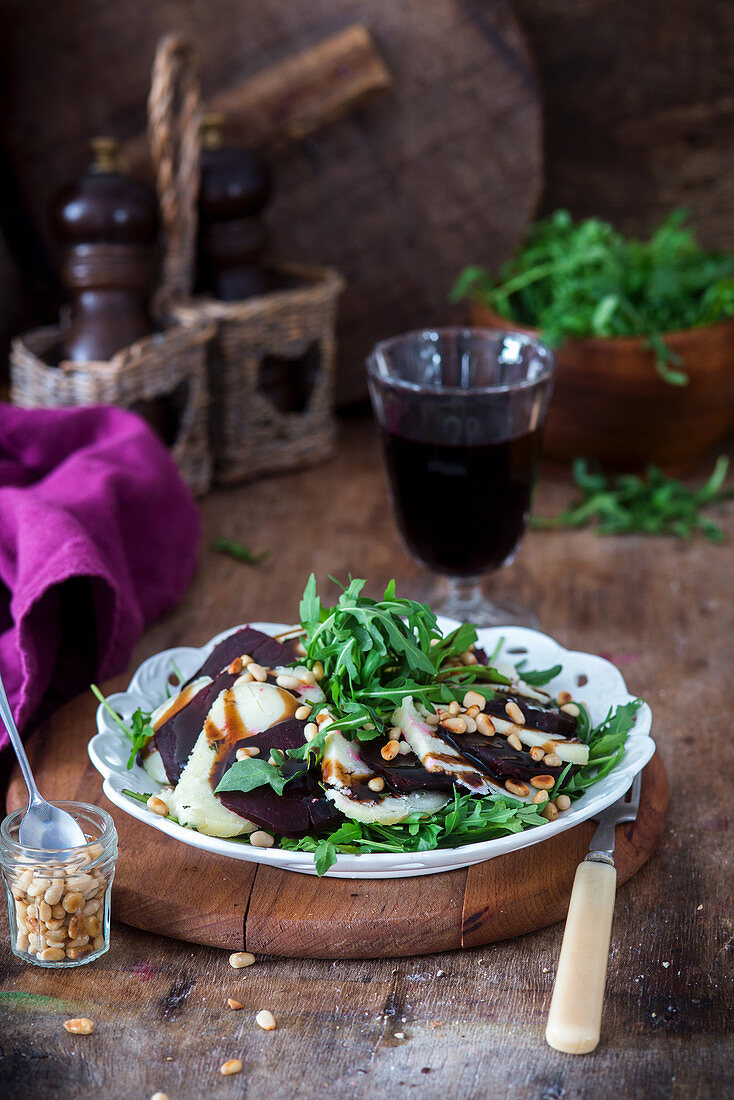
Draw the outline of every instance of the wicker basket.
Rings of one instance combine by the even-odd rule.
[[[35,330],[15,339],[11,351],[11,401],[25,408],[54,408],[104,404],[132,408],[161,398],[168,402],[178,423],[171,450],[183,477],[195,493],[204,493],[210,484],[211,462],[207,436],[208,413],[206,347],[214,333],[214,326],[210,324],[196,328],[174,327],[141,340],[118,353],[108,362],[75,363],[67,361],[52,367],[49,362],[60,341],[60,327],[52,326]]]
[[[173,307],[173,315],[184,324],[201,324],[203,319],[216,325],[216,337],[209,346],[210,434],[216,482],[225,484],[268,473],[279,472],[324,460],[332,454],[335,440],[334,401],[335,319],[337,298],[344,281],[332,270],[283,264],[278,270],[298,286],[244,302],[226,303],[199,297]],[[297,411],[282,411],[263,374],[266,364],[275,358],[286,372],[308,372],[309,377],[298,386],[307,392]],[[309,352],[316,361],[310,371],[303,363]]]
[[[331,270],[283,265],[278,269],[299,285],[240,302],[221,302],[207,297],[191,296],[194,272],[199,174],[199,108],[195,53],[187,42],[171,38],[162,40],[157,53],[149,107],[149,129],[167,246],[163,307],[169,315],[186,325],[216,324],[216,337],[209,351],[209,375],[211,399],[210,440],[216,482],[227,484],[262,474],[279,472],[322,460],[331,455],[335,438],[334,400],[335,320],[337,298],[345,283]],[[266,364],[278,359],[281,370],[302,370],[302,356],[311,353],[309,396],[300,409],[283,412],[262,382]]]

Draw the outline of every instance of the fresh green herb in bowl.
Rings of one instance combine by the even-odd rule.
[[[576,222],[566,210],[560,210],[531,226],[517,254],[495,275],[478,266],[469,266],[459,275],[451,295],[453,302],[469,297],[510,321],[539,329],[545,342],[559,347],[567,338],[643,336],[653,351],[659,375],[673,385],[685,385],[689,379],[684,365],[665,339],[665,333],[707,326],[734,315],[734,255],[703,250],[686,222],[686,211],[675,211],[644,241],[627,237],[598,217]]]

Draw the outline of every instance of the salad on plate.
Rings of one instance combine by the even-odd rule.
[[[186,681],[172,668],[168,698],[149,714],[139,708],[126,720],[94,689],[103,707],[132,742],[129,766],[141,762],[156,791],[123,793],[185,827],[213,837],[236,839],[251,846],[313,853],[317,873],[324,874],[341,854],[422,852],[465,845],[542,827],[562,816],[586,790],[610,772],[621,759],[641,701],[636,699],[615,706],[594,726],[586,707],[566,690],[554,696],[545,688],[563,671],[561,665],[535,670],[505,651],[502,637],[491,654],[478,645],[476,627],[465,623],[444,634],[429,606],[398,597],[392,581],[379,601],[363,595],[365,580],[349,580],[333,607],[323,605],[311,575],[300,604],[300,624],[275,637],[249,626],[238,628],[216,644],[199,669]]]

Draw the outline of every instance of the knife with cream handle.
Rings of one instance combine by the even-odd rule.
[[[576,870],[546,1030],[546,1040],[550,1046],[564,1053],[583,1054],[593,1051],[599,1042],[602,1011],[617,879],[613,857],[616,823],[636,820],[639,805],[641,778],[639,773],[626,795],[602,813],[587,856]]]

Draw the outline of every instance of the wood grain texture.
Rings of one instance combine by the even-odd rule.
[[[730,546],[639,537],[603,539],[583,530],[529,534],[515,563],[495,583],[505,596],[534,605],[543,628],[566,646],[607,654],[622,668],[630,690],[644,695],[654,711],[653,733],[671,781],[671,812],[657,852],[617,895],[601,1044],[588,1058],[569,1058],[547,1048],[543,1035],[562,934],[562,924],[491,946],[403,959],[333,961],[260,957],[256,966],[235,973],[228,965],[227,952],[145,934],[115,922],[111,950],[100,962],[60,975],[25,966],[8,951],[6,916],[0,913],[0,1070],[7,1099],[72,1097],[90,1089],[105,1100],[149,1096],[162,1089],[174,1100],[312,1098],[328,1087],[356,1100],[504,1096],[517,1100],[598,1100],[606,1096],[669,1100],[718,1100],[734,1093],[731,1057],[733,911],[730,873],[734,768],[732,757],[734,586]],[[406,595],[427,598],[432,583],[405,555],[392,524],[372,425],[350,420],[343,423],[339,460],[318,469],[213,493],[201,502],[205,531],[199,574],[177,609],[143,635],[129,668],[163,647],[186,642],[201,644],[223,625],[246,618],[290,618],[309,569],[327,591],[327,574],[369,576],[372,594],[393,574]],[[219,535],[272,550],[266,564],[251,570],[210,550]],[[548,515],[573,499],[569,485],[546,477],[539,483],[535,507]],[[81,1014],[96,1020],[94,1036],[67,1036],[62,1020]],[[279,1029],[267,1034],[255,1026],[254,1014],[263,1007],[275,1012]],[[234,1056],[245,1063],[240,1077],[220,1078],[219,1065]],[[734,537],[734,503],[720,513],[730,537]],[[228,995],[244,1003],[243,1012],[229,1012]],[[76,736],[86,743],[90,728],[78,728]]]
[[[539,199],[542,173],[540,101],[534,69],[518,25],[503,0],[490,0],[480,5],[462,0],[376,0],[309,0],[308,4],[271,0],[266,4],[243,4],[238,0],[163,0],[155,4],[134,0],[119,4],[73,0],[54,6],[39,0],[8,0],[0,60],[12,97],[12,110],[0,115],[0,142],[43,244],[52,251],[46,212],[53,192],[85,167],[87,139],[102,131],[129,140],[145,130],[145,104],[155,43],[173,29],[200,46],[204,98],[229,109],[257,134],[266,124],[247,114],[252,78],[259,86],[260,104],[274,126],[279,103],[267,71],[358,21],[366,23],[394,84],[392,91],[273,157],[274,196],[269,209],[272,259],[334,266],[349,283],[339,307],[339,395],[342,402],[365,395],[364,357],[376,340],[409,328],[451,319],[447,296],[458,269],[471,260],[494,265],[509,257]],[[341,78],[315,88],[307,83],[281,107],[282,123],[292,138],[309,130],[309,112],[317,101],[319,118],[329,114],[327,88],[338,89]],[[374,87],[378,73],[365,67],[365,86]],[[330,101],[336,115],[343,103],[337,94]]]

